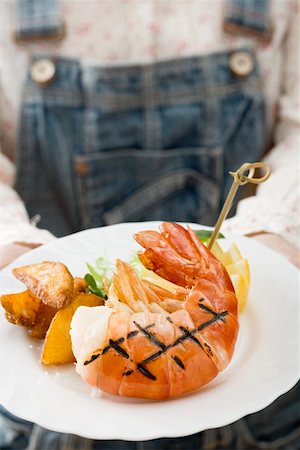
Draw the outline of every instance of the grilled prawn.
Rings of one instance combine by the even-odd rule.
[[[192,391],[208,383],[227,366],[232,357],[238,332],[237,301],[231,281],[224,267],[199,240],[191,230],[174,223],[163,223],[160,231],[143,231],[136,234],[135,239],[146,250],[138,255],[145,266],[178,286],[172,293],[139,279],[134,270],[127,263],[117,261],[113,282],[109,289],[106,306],[91,308],[82,307],[77,310],[71,324],[71,332],[73,351],[77,360],[77,371],[86,382],[109,393],[124,396],[157,399],[164,399]]]

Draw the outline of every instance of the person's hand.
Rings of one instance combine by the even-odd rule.
[[[20,243],[16,243],[14,244],[10,244],[2,246],[0,246],[0,269],[4,267],[13,261],[18,257],[34,248],[35,248],[40,244],[30,244]]]
[[[263,232],[250,236],[258,240],[264,244],[272,248],[276,251],[280,253],[284,256],[293,264],[300,269],[300,251],[298,250],[282,237],[279,235],[268,233]]]

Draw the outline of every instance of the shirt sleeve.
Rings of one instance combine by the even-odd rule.
[[[279,234],[297,248],[300,248],[300,223],[299,216],[300,194],[300,107],[299,96],[300,88],[299,47],[300,38],[299,27],[299,4],[295,2],[295,7],[291,19],[291,23],[282,49],[284,56],[282,67],[284,67],[281,94],[278,100],[278,115],[274,133],[274,147],[265,160],[271,165],[272,173],[270,179],[259,187],[256,195],[239,202],[236,217],[227,220],[224,224],[224,231],[228,230],[237,232],[241,234],[248,234],[262,231]]]
[[[18,243],[37,244],[43,244],[55,238],[49,231],[39,229],[30,221],[24,205],[17,193],[12,188],[15,176],[15,169],[13,165],[4,155],[0,153],[0,246],[18,242]]]

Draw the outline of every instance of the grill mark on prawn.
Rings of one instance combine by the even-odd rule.
[[[203,304],[201,304],[199,303],[199,307],[203,310],[211,314],[216,317],[217,316],[219,316],[220,320],[222,320],[224,323],[223,315],[222,317],[220,316],[224,314],[224,312],[228,313],[227,311],[221,312],[223,313],[218,313],[214,311],[208,307]],[[200,302],[205,299],[201,299],[198,301]]]
[[[190,339],[203,349],[201,342],[194,336],[200,328],[202,329],[210,325],[219,319],[223,320],[223,316],[227,315],[229,312],[225,311],[219,314],[217,313],[214,314],[214,318],[206,322],[199,327],[193,330],[189,330],[184,327],[180,326],[179,328],[184,334],[179,338],[170,346],[166,346],[155,338],[155,343],[160,345],[159,346],[163,349],[151,355],[145,359],[137,365],[138,369],[145,375],[143,371],[139,369],[139,364],[143,367],[148,363],[154,361],[167,351],[167,350],[176,346],[188,339]],[[183,363],[177,355],[171,357],[182,369],[186,369]],[[210,347],[208,353],[212,354]],[[147,338],[150,333],[147,333],[146,336]],[[151,372],[147,371],[152,375],[155,376]],[[136,326],[140,325],[134,322]],[[164,348],[161,347],[164,346]]]
[[[147,364],[155,360],[171,348],[175,347],[189,338],[193,341],[205,351],[201,343],[194,335],[198,332],[211,325],[219,320],[225,323],[225,318],[228,314],[228,310],[218,313],[199,303],[199,307],[210,313],[215,317],[203,323],[193,330],[189,330],[183,326],[179,326],[179,329],[184,333],[171,345],[167,346],[146,330],[156,325],[153,323],[144,328],[141,325],[134,321],[133,322],[138,329],[131,332],[127,335],[127,339],[131,339],[141,332],[152,342],[162,350],[152,354],[141,362],[137,364],[137,369],[146,377],[154,381],[157,379],[155,375],[150,372],[145,366]],[[109,344],[103,351],[102,354],[104,354],[112,348],[116,350],[119,354],[127,359],[130,358],[128,354],[119,344],[123,343],[125,339],[120,337],[118,340],[114,341],[110,339]],[[184,363],[175,355],[171,357],[182,369],[186,369]],[[206,353],[212,354],[210,347],[205,343]],[[123,373],[124,377],[133,373],[133,370],[128,370]],[[169,316],[165,317],[169,322],[173,323]],[[96,357],[100,356],[99,353]],[[92,361],[91,359],[87,364]]]
[[[187,339],[191,339],[192,340],[198,345],[202,348],[202,344],[200,342],[194,335],[198,331],[197,329],[189,330],[184,327],[180,326],[179,329],[184,333],[181,337],[176,340],[172,347],[174,347],[178,345],[182,342],[183,342]]]
[[[99,354],[93,354],[90,359],[85,361],[84,364],[84,365],[88,365],[89,364],[95,360],[99,357],[101,353],[97,353]]]
[[[210,357],[213,357],[213,354],[210,346],[206,343],[204,343],[204,348],[205,346],[206,350]]]
[[[125,338],[122,337],[114,341],[112,340],[109,341],[109,345],[104,348],[102,352],[103,355],[107,353],[111,348],[114,348],[117,352],[116,345],[120,351],[121,348],[121,353],[119,350],[119,354],[127,358],[129,358],[123,354],[122,354],[123,349],[127,355],[127,352],[118,345],[122,343],[123,343],[125,339]],[[129,333],[128,332],[127,339],[131,339],[136,336],[139,332],[140,331],[136,330]],[[150,324],[144,329],[146,330],[154,326],[155,324],[153,323],[151,324]],[[113,345],[112,345],[110,341],[114,342],[113,343]],[[100,352],[98,356],[101,354]]]
[[[185,369],[185,365],[184,364],[180,359],[178,356],[174,355],[173,357],[172,355],[172,359],[183,369]]]
[[[118,346],[119,344],[123,343],[125,339],[122,337],[114,341],[112,341],[110,338],[109,343],[109,345],[103,349],[102,353],[103,355],[108,352],[111,348],[113,348],[110,341],[115,342],[113,343]]]
[[[207,308],[214,316],[211,320],[205,322],[193,330],[189,330],[184,327],[180,326],[179,329],[185,333],[172,344],[173,345],[167,346],[162,343],[152,335],[149,333],[144,333],[146,337],[152,341],[155,340],[155,344],[159,346],[162,350],[155,353],[151,355],[140,363],[137,364],[137,367],[144,375],[153,380],[157,378],[147,370],[147,375],[145,374],[145,370],[141,370],[141,368],[146,369],[144,365],[159,358],[163,354],[170,348],[172,348],[178,345],[188,339],[192,340],[203,349],[201,342],[193,335],[216,322],[218,320],[222,320],[224,323],[224,317],[228,316],[228,311],[224,311],[220,313],[217,313]],[[173,360],[179,365],[181,364],[177,360],[181,361],[182,365],[184,365],[181,360],[175,355],[174,358],[172,355]],[[142,331],[143,329],[140,325],[134,322],[137,327]],[[206,350],[206,352],[211,353],[211,349],[209,348],[210,352]],[[185,369],[185,367],[179,366],[181,367]],[[198,305],[201,307],[202,305]]]
[[[123,348],[118,345],[117,341],[112,341],[114,340],[110,339],[109,342],[111,348],[112,348],[118,353],[122,356],[127,359],[129,359],[129,355]],[[123,340],[124,342],[124,337]]]
[[[137,369],[145,376],[150,379],[154,381],[157,379],[155,375],[154,375],[145,367],[140,363],[137,364]]]
[[[128,332],[127,339],[130,339],[136,336],[139,332],[138,330],[135,330],[133,331],[129,333]],[[145,326],[145,330],[147,330],[154,326],[155,324],[153,323],[151,324],[149,324],[146,328]]]
[[[142,328],[137,322],[133,321],[133,322],[140,331],[150,340],[157,346],[161,348],[164,352],[167,348],[166,345],[158,340],[158,339],[146,330],[146,328]]]
[[[169,347],[166,347],[166,350],[161,350],[151,355],[142,361],[140,364],[144,365],[156,359],[164,353]]]
[[[127,339],[130,339],[136,336],[139,332],[138,330],[134,331],[133,331],[129,333],[128,332]]]
[[[206,310],[215,316],[212,319],[202,324],[193,330],[189,330],[183,327],[179,327],[184,333],[181,337],[176,340],[171,346],[167,346],[161,342],[151,334],[147,332],[147,329],[154,326],[154,324],[149,325],[143,329],[140,325],[134,322],[141,332],[142,330],[145,336],[147,337],[162,349],[162,350],[151,355],[139,364],[146,364],[156,359],[168,350],[169,348],[174,347],[185,341],[187,339],[191,339],[203,349],[201,342],[193,335],[198,331],[200,331],[207,327],[211,325],[218,320],[225,322],[224,318],[228,315],[228,311],[224,311],[220,313],[216,313],[215,311],[211,310],[203,305],[199,305],[202,309]],[[127,359],[130,358],[128,354],[119,344],[123,343],[125,339],[122,337],[115,341],[111,340],[109,345],[103,349],[102,353],[103,355],[108,352],[113,347],[119,354]],[[92,355],[90,359],[85,361],[84,366],[89,364],[99,357],[101,353],[96,354]],[[130,339],[136,336],[140,332],[136,330],[127,335],[127,338]],[[134,371],[127,371],[128,373],[125,372],[124,375],[129,375]],[[210,347],[209,349],[205,350],[210,354],[212,354]],[[172,324],[171,318],[167,317],[167,321],[168,319]],[[175,360],[175,356],[171,358]],[[204,345],[208,348],[207,344]],[[151,374],[153,377],[155,376]]]
[[[220,320],[225,323],[225,318],[228,314],[228,311],[224,311],[220,313],[215,313],[215,315],[213,318],[197,327],[197,331],[201,331],[208,326],[212,325],[214,323],[218,320]]]

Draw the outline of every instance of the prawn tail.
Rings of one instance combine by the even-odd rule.
[[[202,278],[210,280],[222,287],[224,290],[228,290],[234,293],[234,288],[230,278],[224,266],[211,252],[201,241],[195,233],[188,227],[187,231],[190,237],[190,238],[198,252],[201,256],[205,262],[206,266],[206,271],[202,274]]]
[[[179,308],[184,297],[185,290],[171,293],[148,282],[140,279],[134,269],[127,263],[117,259],[116,266],[116,272],[114,275],[112,288],[115,292],[117,297],[130,308],[131,312],[137,313],[140,312],[166,313],[174,309],[175,305]]]

